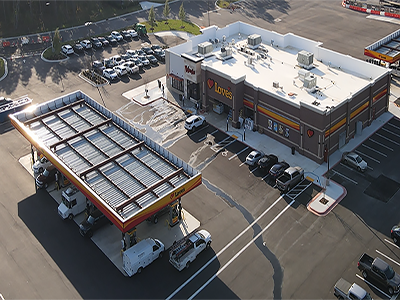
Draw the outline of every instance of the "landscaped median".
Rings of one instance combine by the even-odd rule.
[[[0,78],[2,78],[2,77],[5,73],[5,64],[4,59],[0,57]]]

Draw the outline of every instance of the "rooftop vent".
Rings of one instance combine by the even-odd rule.
[[[310,76],[310,71],[304,70],[305,69],[300,69],[298,72],[299,79],[303,82],[304,82],[304,79]]]
[[[209,42],[205,42],[198,44],[198,53],[203,54],[201,55],[205,55],[212,52],[213,50],[213,45]]]
[[[248,41],[247,39],[248,47],[252,49],[257,49],[260,44],[261,44],[262,40],[261,36],[257,34],[253,34],[253,35],[248,36]]]
[[[278,81],[274,81],[273,84],[274,89],[275,88],[279,88],[279,82]]]
[[[300,66],[306,69],[310,69],[313,68],[313,53],[308,52],[304,50],[303,50],[298,53],[298,55],[297,60]]]
[[[309,75],[308,77],[304,78],[303,86],[308,92],[312,92],[315,91],[316,85],[316,77],[313,75]]]
[[[226,47],[222,46],[220,52],[216,54],[216,57],[221,60],[226,60],[232,58],[232,48],[230,47]]]

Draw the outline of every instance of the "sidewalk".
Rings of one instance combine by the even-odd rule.
[[[325,216],[346,196],[347,192],[345,188],[332,180],[328,180],[325,176],[327,172],[327,163],[319,164],[306,157],[296,153],[292,156],[290,147],[284,145],[271,138],[264,134],[242,129],[236,129],[229,126],[227,131],[226,115],[220,115],[210,112],[201,112],[206,118],[207,122],[230,135],[235,137],[252,148],[262,151],[267,154],[272,153],[279,153],[279,159],[287,162],[292,166],[300,166],[304,169],[306,178],[323,188],[321,192],[314,197],[307,205],[307,209],[311,212],[319,216]],[[400,109],[394,102],[400,98],[400,85],[396,84],[392,84],[389,100],[389,111],[374,120],[370,126],[363,129],[362,133],[356,136],[352,139],[343,147],[330,155],[330,168],[340,162],[343,152],[347,151],[351,151],[385,124],[394,116],[400,117]],[[143,86],[126,92],[123,96],[143,106],[147,105],[159,99],[163,99],[183,110],[187,114],[196,114],[197,111],[193,102],[187,100],[183,103],[179,99],[179,94],[166,90],[163,98],[162,89],[159,89],[157,80],[147,84],[148,91],[147,98]],[[159,79],[165,88],[165,76]]]

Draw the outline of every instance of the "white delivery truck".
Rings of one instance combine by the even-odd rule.
[[[126,250],[123,254],[123,269],[130,277],[137,273],[141,273],[144,267],[145,267],[151,263],[159,257],[162,257],[163,251],[166,249],[163,243],[157,239],[148,238],[143,240]]]
[[[206,248],[210,247],[212,241],[210,233],[205,230],[199,230],[192,233],[175,243],[174,243],[169,252],[170,258],[169,260],[172,265],[180,271],[184,269],[189,267],[190,263],[196,258],[198,254]]]
[[[84,211],[87,205],[87,200],[84,194],[83,194],[75,187],[69,187],[68,189],[62,192],[62,201],[58,207],[58,213],[63,219],[67,219],[73,220],[74,216]]]

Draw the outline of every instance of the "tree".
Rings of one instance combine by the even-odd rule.
[[[166,19],[165,24],[168,24],[168,18],[170,14],[170,9],[169,5],[168,0],[166,0],[163,12],[163,14]]]
[[[150,8],[148,20],[152,28],[151,27],[152,31],[154,30],[155,22],[155,17],[154,6],[153,6]]]
[[[182,27],[181,25],[182,29],[184,27],[183,24],[184,20],[185,22],[186,17],[186,13],[184,9],[183,2],[182,3],[179,10],[179,18],[182,22]]]
[[[53,41],[53,45],[54,51],[56,53],[59,53],[61,50],[61,38],[60,33],[58,28],[57,27],[54,33]]]

